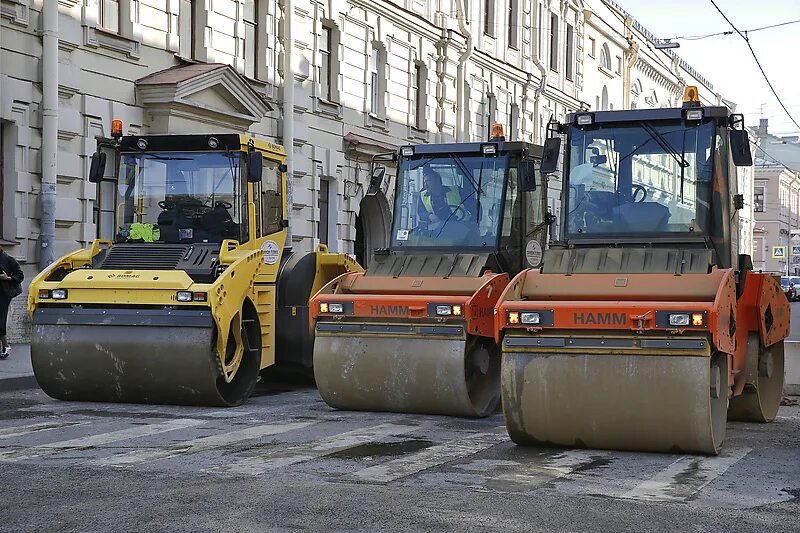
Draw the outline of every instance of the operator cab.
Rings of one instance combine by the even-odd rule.
[[[546,194],[538,168],[542,148],[522,142],[505,142],[499,125],[495,125],[496,135],[491,142],[405,146],[400,149],[390,244],[387,254],[400,255],[486,254],[491,255],[489,268],[495,271],[517,272],[524,267],[526,243],[534,240],[541,256],[541,234],[546,234],[545,219]]]
[[[752,164],[742,115],[730,115],[726,107],[701,107],[696,98],[696,89],[690,86],[683,109],[653,109],[569,114],[566,124],[556,126],[558,133],[565,133],[569,144],[564,163],[565,170],[563,238],[569,246],[594,246],[608,244],[619,246],[661,246],[712,249],[718,266],[729,266],[733,251],[731,247],[731,215],[739,206],[735,165]]]

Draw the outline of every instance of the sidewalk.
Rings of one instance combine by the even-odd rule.
[[[38,386],[33,373],[30,355],[30,345],[24,344],[12,345],[12,351],[8,359],[0,360],[0,392],[30,388],[34,388]]]

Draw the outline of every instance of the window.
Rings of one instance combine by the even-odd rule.
[[[611,71],[612,65],[611,66],[610,51],[608,45],[604,43],[601,49],[600,64],[601,68]]]
[[[497,99],[493,94],[489,94],[487,97],[488,119],[485,138],[488,139],[491,134],[491,128],[492,124],[496,122],[497,104]]]
[[[410,91],[411,98],[410,107],[409,124],[418,129],[422,130],[426,129],[427,90],[427,70],[423,64],[419,63],[415,63],[412,71],[412,75]]]
[[[593,58],[596,57],[596,41],[593,37],[589,37],[589,56]]]
[[[620,56],[616,56],[616,67],[615,71],[617,74],[621,74],[622,70],[622,59]]]
[[[550,69],[555,72],[558,72],[558,16],[552,13],[550,19]]]
[[[97,238],[113,240],[117,229],[115,217],[116,195],[117,182],[113,180],[116,167],[116,160],[117,156],[115,147],[112,145],[98,143],[97,151],[106,152],[107,162],[105,169],[105,176],[113,179],[108,181],[104,180],[96,184],[96,198],[94,204],[94,222],[96,226],[96,234]]]
[[[517,49],[519,45],[518,40],[518,0],[508,0],[508,43],[511,48]]]
[[[574,34],[572,25],[568,24],[566,26],[566,38],[565,61],[565,75],[567,80],[574,80],[573,65],[573,58]]]
[[[280,231],[283,227],[282,223],[283,219],[282,176],[278,162],[266,159],[262,160],[264,165],[263,171],[261,203],[262,207],[262,219],[263,235],[268,235]]]
[[[329,205],[330,183],[327,179],[320,179],[320,185],[318,193],[318,201],[319,219],[317,231],[317,237],[320,244],[328,245],[329,239]]]
[[[99,12],[98,15],[98,22],[100,27],[108,31],[116,33],[119,32],[119,0],[99,0],[98,5]]]
[[[513,141],[517,140],[519,137],[517,134],[519,127],[520,108],[518,104],[512,104],[511,106],[510,123],[509,127],[508,140]]]
[[[320,57],[319,72],[320,96],[328,101],[332,101],[331,89],[332,85],[331,54],[332,43],[331,36],[331,28],[323,26],[321,32],[319,44],[319,53]]]
[[[494,37],[495,35],[495,4],[494,0],[484,0],[484,33],[489,36]]]
[[[252,78],[256,78],[257,72],[256,63],[257,65],[257,51],[261,45],[258,33],[258,23],[257,0],[246,0],[245,2],[243,19],[245,35],[244,42],[245,76]]]
[[[369,113],[374,115],[383,116],[383,103],[386,81],[385,77],[386,69],[386,51],[377,43],[373,43],[369,61],[369,76],[368,80],[369,90]]]

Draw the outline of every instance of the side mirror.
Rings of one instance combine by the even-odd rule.
[[[540,172],[543,174],[549,174],[555,172],[557,169],[560,153],[561,137],[551,137],[545,140],[542,159],[540,167]]]
[[[386,172],[386,168],[382,166],[375,166],[372,171],[370,182],[366,195],[371,196],[378,194],[381,190],[383,182]]]
[[[263,163],[263,156],[261,152],[250,152],[248,158],[247,181],[251,183],[258,183],[262,181]]]
[[[519,188],[521,192],[531,192],[536,190],[536,165],[534,161],[528,160],[521,160],[518,166]]]
[[[729,135],[729,142],[734,165],[739,166],[752,166],[753,162],[748,135],[746,131],[742,129],[738,130],[730,130]]]
[[[91,157],[90,168],[88,178],[89,182],[94,183],[98,183],[102,181],[105,171],[107,156],[105,152],[97,151]]]

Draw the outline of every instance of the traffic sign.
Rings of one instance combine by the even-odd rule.
[[[786,247],[784,246],[773,246],[772,249],[772,254],[773,258],[785,258],[786,256]]]

